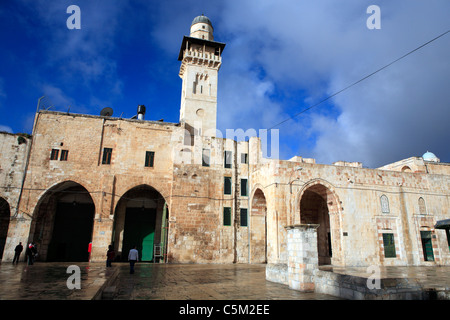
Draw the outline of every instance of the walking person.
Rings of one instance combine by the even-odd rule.
[[[107,257],[106,266],[108,267],[112,267],[112,264],[111,264],[115,257],[115,252],[112,246],[113,245],[109,245],[109,247],[107,253]]]
[[[19,242],[19,243],[15,248],[15,253],[12,264],[20,262],[19,261],[19,258],[22,251],[23,251],[23,247],[21,242]]]
[[[28,265],[33,265],[34,259],[34,248],[33,243],[31,243],[27,246],[26,253],[26,254]]]
[[[128,259],[130,263],[130,274],[134,274],[134,266],[135,264],[138,260],[138,252],[136,248],[136,246],[134,246],[133,249],[130,250],[129,253]]]

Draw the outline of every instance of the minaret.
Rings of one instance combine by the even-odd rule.
[[[217,100],[218,74],[222,60],[221,55],[226,44],[214,41],[212,23],[206,16],[202,15],[195,18],[191,25],[190,32],[190,36],[184,36],[178,59],[181,63],[179,75],[182,79],[182,91],[180,113],[180,122],[185,123],[186,127],[193,135],[210,136],[216,136]]]

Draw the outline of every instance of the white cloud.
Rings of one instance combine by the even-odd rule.
[[[240,71],[237,85],[222,84],[222,110],[226,110],[225,119],[231,114],[241,115],[240,122],[252,122],[265,126],[269,125],[263,115],[269,115],[274,124],[284,115],[296,113],[309,106],[300,101],[297,110],[289,110],[277,98],[267,94],[262,96],[258,94],[260,85],[269,83],[283,94],[292,89],[302,88],[309,91],[308,101],[318,102],[327,95],[333,94],[431,39],[448,28],[449,3],[445,1],[409,1],[407,5],[396,2],[380,1],[382,30],[367,30],[366,20],[369,16],[366,12],[367,4],[356,1],[337,2],[333,1],[308,2],[304,1],[260,1],[256,7],[252,1],[229,2],[222,14],[220,27],[223,34],[230,34],[227,40],[227,51],[224,55],[224,64],[231,64],[229,73]],[[315,144],[307,148],[298,144],[298,150],[312,154],[321,162],[329,163],[340,160],[362,161],[364,165],[372,167],[412,156],[419,156],[428,149],[445,158],[450,159],[448,147],[448,128],[450,92],[446,87],[450,81],[450,66],[448,62],[448,34],[445,39],[436,41],[361,83],[338,95],[332,101],[336,112],[324,114],[321,106],[280,127],[281,139],[293,128],[302,129],[304,137],[316,137]],[[263,77],[251,77],[254,68],[263,70]],[[231,76],[224,76],[220,81],[232,81]]]

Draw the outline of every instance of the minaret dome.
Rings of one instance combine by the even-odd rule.
[[[201,16],[197,16],[192,22],[190,30],[190,37],[193,37],[206,40],[213,41],[214,41],[213,32],[213,27],[211,22],[210,19],[202,14]]]

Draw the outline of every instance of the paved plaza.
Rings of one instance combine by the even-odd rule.
[[[129,274],[129,265],[125,263],[113,263],[112,268],[106,268],[105,263],[56,263],[38,262],[30,266],[22,262],[17,265],[3,262],[0,266],[0,300],[97,300],[101,299],[124,300],[340,300],[336,297],[318,293],[304,293],[291,289],[287,286],[265,280],[265,265],[231,264],[163,264],[137,263],[134,274]],[[450,267],[383,267],[380,275],[384,279],[404,278],[418,282],[426,290],[431,289],[450,290]],[[369,275],[365,268],[330,268],[333,272],[352,276],[365,277]],[[69,279],[73,274],[67,268],[74,264],[80,269],[80,289],[67,287],[74,282]]]

